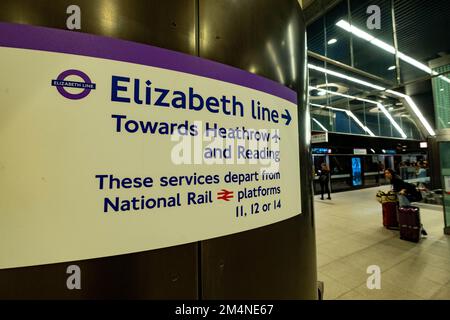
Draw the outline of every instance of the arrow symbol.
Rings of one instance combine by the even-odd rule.
[[[282,117],[284,119],[286,119],[286,125],[289,125],[292,119],[288,110],[286,108],[285,112],[286,110],[286,114],[282,114],[281,118]]]

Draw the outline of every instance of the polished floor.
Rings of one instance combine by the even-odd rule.
[[[418,244],[399,239],[399,232],[385,229],[382,225],[381,206],[375,199],[376,191],[382,189],[387,190],[389,186],[332,194],[332,200],[322,200],[315,195],[315,206],[318,270],[318,280],[324,282],[324,299],[387,299],[450,299],[450,236],[443,235],[443,216],[442,209],[431,206],[421,208],[422,222],[428,233],[428,237],[422,239]],[[367,279],[372,275],[367,273],[368,266],[379,266],[381,273],[381,289],[368,289]]]

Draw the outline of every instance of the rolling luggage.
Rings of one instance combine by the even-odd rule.
[[[398,211],[399,211],[400,238],[404,240],[415,242],[420,242],[421,236],[422,226],[420,216],[420,210],[418,207],[410,206],[406,206],[404,207],[400,207]]]
[[[391,191],[385,192],[380,190],[380,191],[377,192],[376,197],[376,198],[379,203],[390,202],[397,202],[398,200],[397,194],[395,192]]]
[[[382,203],[383,220],[383,224],[385,228],[392,229],[397,229],[398,231],[397,209],[397,202],[388,201]]]

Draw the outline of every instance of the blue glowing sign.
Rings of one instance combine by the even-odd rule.
[[[312,153],[315,154],[327,154],[331,153],[331,149],[325,148],[312,148]]]
[[[361,159],[359,158],[352,158],[352,182],[353,186],[361,186],[362,184],[361,164]]]

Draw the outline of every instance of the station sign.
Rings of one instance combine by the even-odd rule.
[[[311,142],[312,144],[323,143],[328,142],[328,132],[322,132],[318,133],[312,133],[311,136]]]
[[[353,149],[355,155],[367,155],[367,149],[360,149],[357,148]]]
[[[127,41],[68,31],[23,25],[0,23],[0,67],[2,75],[0,82],[0,269],[88,259],[150,250],[199,241],[253,229],[275,223],[301,214],[300,172],[297,93],[283,85],[239,69],[185,54]]]

